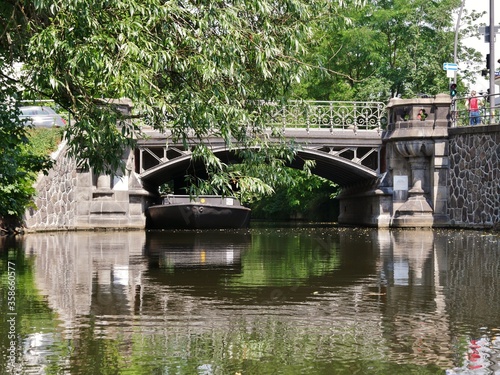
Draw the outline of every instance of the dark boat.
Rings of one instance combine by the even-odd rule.
[[[163,198],[162,204],[154,205],[150,206],[147,211],[148,228],[155,229],[218,229],[245,228],[249,226],[251,209],[242,206],[238,200],[232,197],[215,196],[211,195],[195,197],[191,197],[188,195],[168,195]]]

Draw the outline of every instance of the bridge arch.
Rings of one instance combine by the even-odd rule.
[[[356,161],[350,160],[336,154],[314,149],[305,148],[297,152],[294,159],[288,166],[297,169],[302,169],[305,160],[311,160],[315,161],[315,167],[311,170],[314,174],[334,182],[341,186],[350,186],[375,181],[379,176],[378,172]],[[193,161],[191,153],[185,152],[170,160],[163,161],[155,166],[144,171],[140,175],[143,184],[147,189],[151,190],[169,181],[178,178],[183,178],[188,172],[197,172],[205,170],[202,161]],[[213,153],[223,162],[229,164],[241,162],[238,152],[244,147],[235,147],[230,149],[226,147],[217,147],[212,149]]]

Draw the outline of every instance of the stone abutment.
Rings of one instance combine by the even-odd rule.
[[[134,171],[130,167],[124,172],[113,176],[107,175],[96,175],[90,171],[83,171],[77,168],[75,160],[67,155],[65,146],[61,146],[57,153],[53,155],[54,165],[47,176],[40,175],[35,185],[37,193],[34,199],[35,207],[27,210],[25,217],[25,224],[28,231],[75,230],[116,229],[144,229],[146,222],[145,211],[150,203],[151,194],[143,189]],[[125,155],[128,166],[133,165],[133,151],[129,150]]]
[[[461,127],[457,128],[451,127],[450,100],[449,95],[441,94],[434,98],[418,99],[392,99],[387,106],[388,126],[383,135],[385,162],[386,169],[382,171],[380,185],[359,193],[348,189],[340,198],[340,223],[349,224],[399,228],[433,227],[470,228],[486,229],[500,226],[500,125],[486,125]]]

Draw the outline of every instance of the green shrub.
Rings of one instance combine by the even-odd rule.
[[[32,128],[28,130],[28,137],[29,143],[26,144],[27,150],[33,154],[39,156],[46,156],[56,150],[62,139],[63,133],[63,129],[59,128]]]
[[[5,101],[0,106],[0,223],[9,226],[4,223],[18,223],[28,207],[33,204],[33,197],[36,192],[33,186],[39,172],[47,173],[52,164],[48,155],[57,148],[62,136],[62,130],[57,128],[49,129],[37,129],[29,128],[19,121],[17,109],[9,106],[9,102]]]

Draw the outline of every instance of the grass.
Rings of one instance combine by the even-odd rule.
[[[27,146],[35,155],[40,156],[48,155],[57,149],[58,146],[62,139],[64,131],[62,128],[57,128],[32,128],[28,130],[29,145]]]

